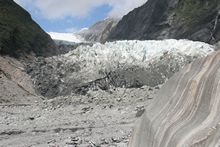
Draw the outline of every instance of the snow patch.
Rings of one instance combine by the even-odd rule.
[[[60,40],[65,41],[79,43],[84,42],[83,38],[78,35],[71,33],[64,33],[52,32],[47,33],[50,35],[52,39],[56,40]]]

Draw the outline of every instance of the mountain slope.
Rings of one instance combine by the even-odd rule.
[[[15,56],[18,56],[19,53],[28,53],[33,52],[37,55],[41,55],[44,56],[56,54],[56,50],[54,42],[52,40],[49,35],[44,32],[40,27],[40,26],[33,21],[29,13],[22,8],[18,5],[12,0],[0,0],[0,10],[1,8],[0,15],[0,53],[3,54],[7,54]]]
[[[168,38],[183,39],[181,38],[188,39],[210,43],[216,43],[220,38],[220,31],[219,14],[220,0],[197,0],[199,1],[191,0],[147,0],[149,1],[139,8],[137,8],[125,16],[123,18],[118,24],[115,29],[110,35],[109,40],[113,40],[136,39],[146,40],[151,39],[166,39]]]
[[[14,103],[31,102],[35,101],[37,99],[36,96],[31,79],[25,72],[25,68],[24,64],[14,58],[8,57],[7,56],[5,57],[0,56],[0,103]]]
[[[80,31],[78,34],[83,37],[86,41],[93,42],[105,42],[111,32],[115,27],[117,24],[119,20],[117,19],[109,18],[107,19],[106,19],[102,21],[100,21],[93,25],[88,29]]]
[[[207,57],[197,61],[186,67],[180,72],[171,78],[160,91],[150,106],[146,107],[146,112],[143,116],[139,124],[136,129],[134,136],[130,144],[133,147],[145,147],[147,144],[151,147],[184,147],[188,146],[193,147],[216,147],[220,145],[220,97],[219,93],[220,89],[220,52],[218,51]]]

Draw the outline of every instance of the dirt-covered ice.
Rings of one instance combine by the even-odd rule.
[[[85,93],[91,88],[99,87],[104,90],[109,89],[110,86],[117,87],[124,87],[128,88],[135,87],[140,87],[144,85],[151,86],[156,86],[162,84],[185,65],[200,57],[206,56],[208,54],[213,51],[213,46],[204,43],[185,40],[164,40],[162,41],[124,41],[110,42],[103,44],[98,43],[91,46],[80,46],[74,50],[66,54],[49,58],[38,58],[27,66],[27,72],[31,75],[35,85],[35,89],[42,95],[48,97],[53,97],[72,94],[70,93]]]

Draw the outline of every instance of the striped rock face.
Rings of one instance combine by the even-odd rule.
[[[132,147],[220,147],[220,52],[217,52],[205,58],[196,61],[186,67],[168,81],[151,104],[146,109],[146,113],[142,117],[129,144]]]

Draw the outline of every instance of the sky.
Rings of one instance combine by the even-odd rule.
[[[50,32],[71,33],[76,32],[84,28],[87,28],[98,21],[111,17],[116,18],[120,18],[126,14],[130,11],[144,4],[148,0],[13,0],[27,10],[32,16],[32,17],[45,31]]]

